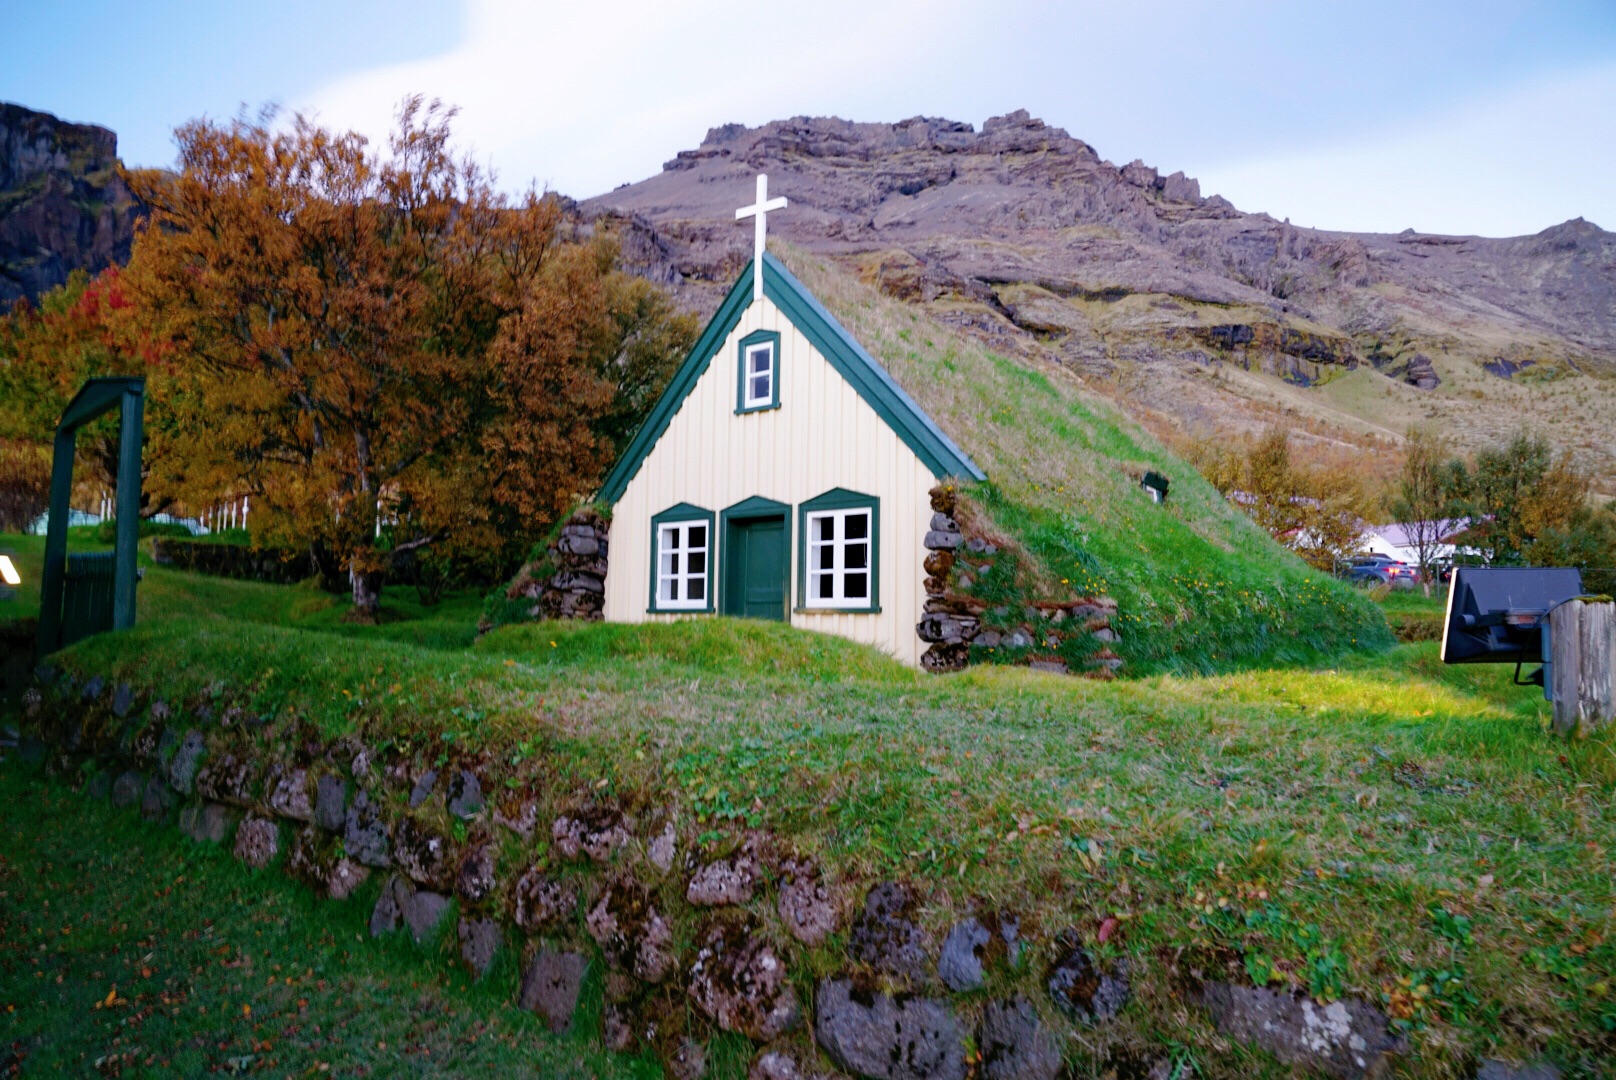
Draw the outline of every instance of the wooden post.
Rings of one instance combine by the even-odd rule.
[[[1552,663],[1551,677],[1555,731],[1560,734],[1585,735],[1616,720],[1616,695],[1613,691],[1613,671],[1616,667],[1616,603],[1606,600],[1591,601],[1571,600],[1552,610],[1549,619],[1550,652]]]

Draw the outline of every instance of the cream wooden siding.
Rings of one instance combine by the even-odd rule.
[[[800,571],[798,505],[837,487],[880,497],[879,613],[791,613],[792,625],[832,633],[877,646],[906,662],[917,665],[923,646],[915,634],[925,600],[922,541],[931,515],[928,491],[937,482],[928,468],[767,298],[753,302],[722,345],[616,504],[613,512],[604,615],[608,621],[625,622],[692,617],[682,613],[650,613],[651,516],[683,501],[717,513],[752,496],[790,504],[790,606],[795,606]],[[737,352],[739,339],[761,328],[781,333],[780,408],[737,415]]]

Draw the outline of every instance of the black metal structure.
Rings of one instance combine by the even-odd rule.
[[[1584,595],[1580,570],[1568,568],[1455,567],[1450,583],[1440,657],[1447,664],[1492,663],[1515,663],[1518,671],[1522,664],[1537,663],[1545,666],[1530,678],[1530,685],[1543,684],[1547,698],[1551,687],[1547,669],[1552,659],[1547,616],[1557,605]]]
[[[41,604],[38,631],[38,655],[42,657],[69,643],[64,632],[64,615],[69,609],[75,613],[68,621],[80,637],[105,629],[125,629],[135,625],[136,560],[141,498],[141,464],[143,425],[144,379],[131,376],[89,379],[64,410],[54,440],[50,513],[41,586]],[[115,408],[120,409],[120,448],[116,495],[116,543],[110,559],[110,585],[108,589],[105,562],[80,562],[95,556],[74,556],[71,565],[66,550],[77,430]],[[89,615],[86,605],[98,599],[109,614]]]

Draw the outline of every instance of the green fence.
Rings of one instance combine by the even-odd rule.
[[[114,628],[114,587],[116,568],[114,552],[86,554],[72,554],[67,557],[60,644],[64,647],[84,638]]]

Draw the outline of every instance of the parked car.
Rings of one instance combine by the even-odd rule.
[[[1367,586],[1386,585],[1395,588],[1412,588],[1416,582],[1417,574],[1416,568],[1403,561],[1380,555],[1354,557],[1346,561],[1340,576],[1347,581]]]

